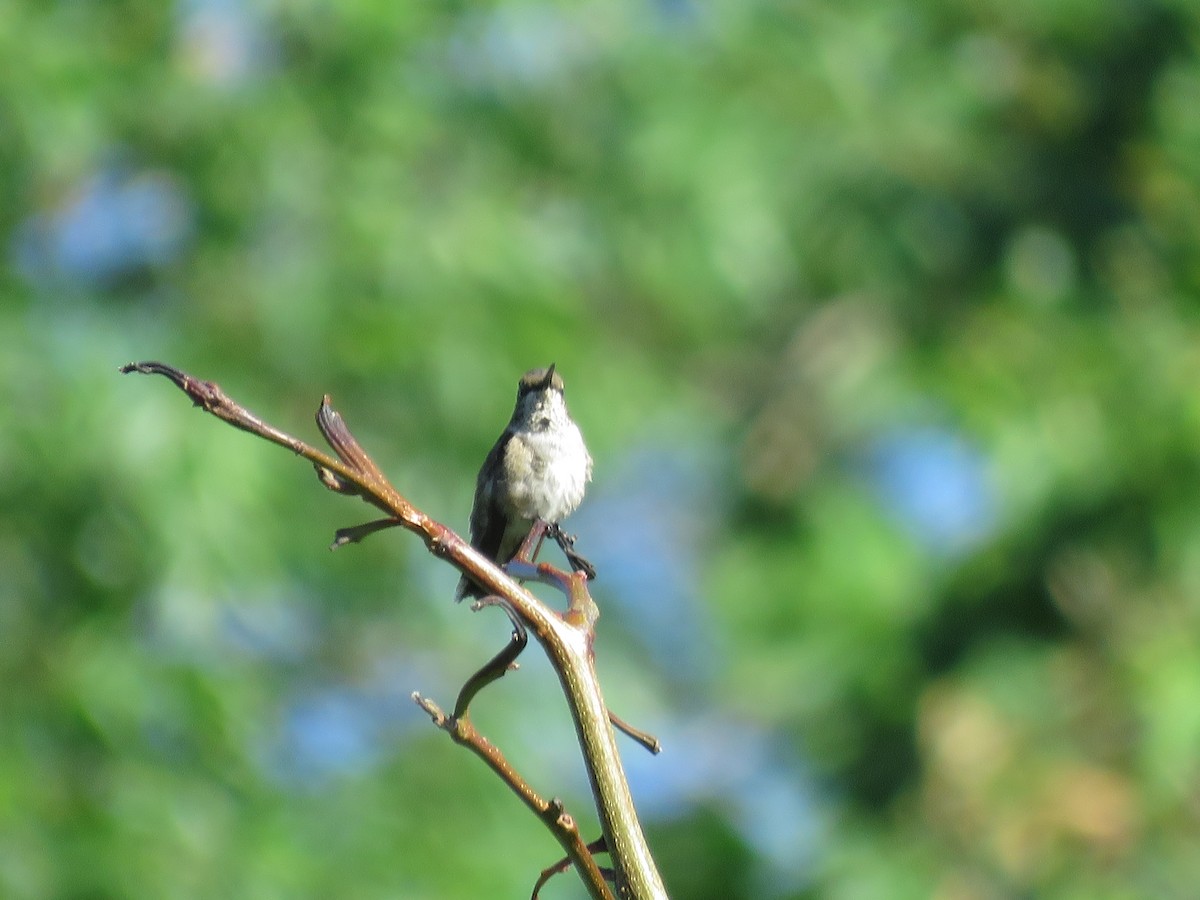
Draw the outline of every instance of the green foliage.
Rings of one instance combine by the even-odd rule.
[[[397,485],[436,518],[465,527],[475,471],[503,422],[520,372],[555,360],[596,459],[596,485],[571,527],[601,566],[599,660],[615,709],[665,739],[663,758],[630,760],[649,829],[677,897],[1188,897],[1199,883],[1200,485],[1200,15],[1192,3],[999,2],[500,4],[129,2],[7,4],[0,20],[0,386],[0,895],[15,897],[523,897],[558,847],[485,770],[419,718],[410,690],[450,703],[460,681],[506,640],[506,622],[449,604],[455,576],[397,531],[328,555],[332,531],[372,512],[322,490],[304,465],[196,413],[163,382],[117,377],[117,364],[156,357],[213,380],[272,422],[311,439],[311,414],[325,391]],[[544,792],[583,812],[587,793],[550,672],[533,660],[477,701],[481,725]],[[568,875],[544,895],[577,896]]]

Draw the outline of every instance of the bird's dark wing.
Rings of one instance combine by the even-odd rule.
[[[502,459],[513,434],[506,430],[499,438],[489,453],[478,475],[475,501],[470,520],[471,545],[494,561],[498,554],[507,522],[496,508],[495,493],[503,492],[506,475]]]
[[[470,544],[489,559],[497,560],[506,528],[505,517],[496,510],[494,498],[496,492],[504,489],[505,470],[503,464],[504,455],[512,434],[507,429],[498,439],[486,458],[478,474],[475,499],[470,519]],[[465,596],[481,596],[482,592],[466,574],[461,577],[456,593],[456,599],[460,600]]]

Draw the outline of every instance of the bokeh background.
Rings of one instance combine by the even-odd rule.
[[[569,526],[599,568],[599,663],[611,706],[666,743],[657,759],[626,743],[635,797],[675,898],[1193,898],[1200,879],[1200,15],[1194,0],[921,0],[849,3],[729,0],[411,4],[260,0],[0,3],[0,895],[13,898],[522,898],[558,847],[504,787],[418,713],[413,689],[450,704],[462,679],[507,639],[505,617],[451,604],[455,573],[398,530],[330,554],[333,530],[372,517],[372,509],[322,490],[306,464],[198,413],[165,381],[116,374],[129,359],[163,359],[210,379],[277,425],[315,441],[312,413],[326,390],[396,484],[436,518],[465,529],[476,468],[507,418],[520,372],[556,361],[596,460],[593,490]],[[551,671],[530,651],[522,669],[476,701],[476,720],[546,795],[559,795],[594,829],[571,729]],[[581,897],[570,875],[543,896]]]

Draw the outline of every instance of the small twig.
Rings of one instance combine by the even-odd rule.
[[[132,372],[163,375],[172,381],[193,400],[194,404],[241,430],[251,433],[291,450],[316,462],[330,459],[303,442],[266,423],[228,398],[216,383],[198,379],[174,367],[155,361],[147,361],[122,365],[118,370],[125,375]]]
[[[369,503],[391,513],[410,529],[421,530],[419,514],[387,481],[372,463],[369,470],[362,470],[349,463],[336,459],[287,433],[268,424],[227,396],[215,382],[201,380],[164,363],[150,361],[123,365],[118,371],[125,374],[132,372],[163,375],[172,381],[199,407],[236,428],[255,435],[292,451],[315,465],[323,483],[332,490],[359,495]],[[329,395],[325,395],[317,415],[319,425],[326,410],[333,413],[342,433],[346,430],[340,416],[331,410]]]
[[[382,530],[403,525],[400,520],[393,518],[384,518],[354,526],[340,528],[335,533],[335,541],[330,545],[331,550],[353,543],[358,543],[370,535]]]
[[[455,705],[454,718],[461,719],[467,717],[469,704],[481,689],[502,677],[511,669],[516,668],[516,659],[527,646],[528,636],[526,629],[510,606],[503,599],[493,595],[488,595],[472,604],[472,610],[477,611],[487,606],[498,605],[506,612],[513,626],[509,644],[504,648],[467,680],[460,692]]]
[[[545,800],[520,776],[497,747],[477,731],[469,719],[447,716],[435,702],[414,691],[412,698],[430,717],[435,726],[447,732],[455,743],[466,747],[482,759],[549,828],[566,852],[571,863],[575,866],[590,894],[596,900],[616,900],[601,869],[583,841],[573,817],[566,813],[560,799]]]
[[[658,738],[647,732],[638,729],[630,725],[610,710],[607,714],[612,725],[642,746],[652,754],[657,755],[662,751],[662,745]]]
[[[530,900],[539,900],[540,891],[551,878],[564,872],[571,866],[571,857],[564,857],[549,867],[543,870],[535,883]],[[593,856],[602,853],[608,853],[606,840],[602,837],[587,845],[587,849]],[[601,867],[600,871],[610,880],[612,879],[612,870]]]

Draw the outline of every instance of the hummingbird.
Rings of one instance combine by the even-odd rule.
[[[558,531],[558,523],[579,507],[592,474],[592,461],[579,429],[566,408],[563,379],[551,366],[527,371],[519,380],[515,408],[508,424],[488,454],[478,474],[470,522],[470,542],[474,548],[500,565],[510,562],[537,521],[545,523],[575,566],[589,571],[589,577],[594,576],[594,568],[570,549],[571,540]],[[456,602],[467,596],[480,597],[484,591],[464,574],[457,585]]]

